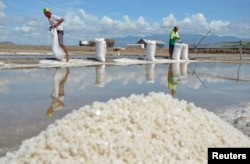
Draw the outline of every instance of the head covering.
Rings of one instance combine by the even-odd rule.
[[[43,9],[44,13],[48,12],[51,13],[50,9],[49,8],[45,8]]]

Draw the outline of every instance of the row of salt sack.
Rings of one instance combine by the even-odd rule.
[[[65,53],[60,45],[59,46],[57,31],[54,27],[51,31],[52,41],[52,50],[55,56],[58,60],[63,60],[65,57]],[[96,59],[99,61],[105,62],[106,54],[106,42],[104,38],[99,38],[101,39],[95,39],[96,47]]]
[[[57,31],[56,29],[52,29],[51,33],[52,35],[52,49],[54,53],[56,58],[60,60],[64,59],[65,55],[65,54],[62,48],[60,47],[58,42]],[[96,47],[96,59],[99,61],[105,62],[106,54],[106,42],[104,38],[98,38],[100,39],[95,39]],[[178,42],[175,46],[173,54],[173,58],[176,60],[180,60],[180,58],[185,59],[183,60],[188,60],[188,45],[186,44],[180,44]],[[146,48],[146,60],[153,61],[155,60],[156,45],[156,41],[154,40],[148,40]]]
[[[180,43],[176,43],[178,44],[175,44],[173,55],[173,59],[178,60],[182,59],[184,60],[188,60],[188,44]],[[146,50],[146,60],[153,61],[155,60],[156,45],[156,41],[152,40],[153,41],[149,40],[148,39]]]
[[[174,47],[173,55],[173,59],[178,60],[182,59],[184,60],[188,60],[188,44],[180,43],[176,43]]]
[[[180,58],[184,60],[188,60],[188,44],[180,43],[176,43],[178,44],[175,44],[173,55],[173,59],[178,60],[180,60]],[[104,38],[99,38],[101,39],[95,39],[96,47],[96,59],[99,61],[105,62],[106,54],[106,42]],[[156,43],[156,41],[154,40],[148,40],[146,48],[146,60],[153,61],[155,61]]]
[[[99,61],[105,62],[106,52],[106,43],[104,38],[99,38],[101,39],[95,39],[96,47],[96,59]],[[146,50],[146,60],[153,61],[155,60],[156,45],[156,41],[152,40],[153,41],[149,40],[148,39]]]

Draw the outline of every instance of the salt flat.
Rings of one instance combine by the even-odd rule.
[[[195,60],[179,60],[161,59],[157,59],[153,61],[150,61],[142,59],[121,58],[118,58],[105,62],[101,62],[96,60],[82,59],[70,59],[69,62],[64,61],[52,60],[40,60],[39,63],[34,63],[28,64],[30,63],[25,64],[11,63],[5,63],[1,62],[0,65],[0,69],[4,69],[23,68],[31,68],[38,67],[42,68],[61,67],[74,67],[96,65],[108,64],[109,65],[124,65],[139,64],[143,64],[156,63],[160,64],[167,63],[176,63],[195,62],[199,62]]]

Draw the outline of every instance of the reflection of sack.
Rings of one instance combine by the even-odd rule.
[[[58,36],[56,28],[52,28],[51,32],[52,36],[52,50],[56,58],[60,60],[64,59],[65,55],[65,53],[59,44],[58,40]]]
[[[181,57],[182,59],[187,60],[188,60],[188,44],[186,44],[182,43]]]

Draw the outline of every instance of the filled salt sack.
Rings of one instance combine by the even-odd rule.
[[[178,60],[180,60],[180,57],[182,48],[182,44],[176,43],[174,46],[173,55],[173,59]]]
[[[155,60],[156,44],[156,41],[154,41],[148,40],[146,48],[146,60],[153,61]]]
[[[55,56],[58,60],[61,60],[65,58],[65,53],[61,46],[59,44],[58,40],[58,36],[56,28],[52,28],[51,30],[52,38],[52,50]]]
[[[99,61],[105,62],[106,52],[106,43],[104,39],[105,38],[98,38],[100,39],[95,39],[96,47],[96,59]]]
[[[181,59],[188,60],[188,44],[184,44],[183,42],[182,46],[181,55]]]

